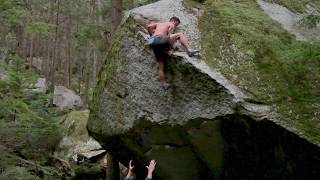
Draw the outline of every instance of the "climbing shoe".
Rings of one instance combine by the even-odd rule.
[[[187,53],[189,57],[191,57],[195,56],[200,55],[200,50],[193,50]]]

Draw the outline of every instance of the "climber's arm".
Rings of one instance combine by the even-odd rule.
[[[146,179],[144,180],[151,180],[153,175],[153,171],[154,171],[156,165],[156,161],[155,160],[151,160],[149,166],[146,166],[146,167],[148,170],[148,174]]]
[[[174,34],[175,31],[175,27],[171,25],[170,24],[168,31],[168,36],[170,37],[171,34]]]
[[[132,173],[134,166],[132,164],[132,160],[130,160],[128,168],[128,173],[126,177],[125,176],[125,180],[130,180],[131,178]]]
[[[155,30],[157,26],[157,23],[151,23],[153,24],[149,24],[147,27],[147,29],[150,35],[153,35]]]

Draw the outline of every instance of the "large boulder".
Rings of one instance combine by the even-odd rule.
[[[78,109],[83,107],[84,106],[83,102],[79,96],[73,91],[63,86],[55,86],[54,91],[53,104],[57,106],[61,111],[66,110]]]
[[[45,78],[38,78],[37,82],[34,86],[34,87],[33,91],[37,92],[46,93],[48,89],[47,83]]]
[[[8,80],[9,76],[8,78],[8,73],[4,67],[1,65],[7,63],[5,62],[9,55],[8,54],[8,50],[4,49],[6,48],[0,47],[0,80]]]
[[[42,57],[36,57],[30,58],[31,57],[27,58],[27,62],[37,69],[40,73],[41,72],[43,71],[43,65],[45,61],[44,60]]]
[[[56,156],[63,159],[69,160],[73,159],[76,163],[77,162],[83,159],[100,159],[105,155],[106,151],[102,148],[100,144],[91,137],[88,134],[86,127],[88,121],[89,113],[88,109],[83,111],[75,111],[68,113],[61,123],[61,126],[66,130],[66,134],[59,144],[55,153]]]
[[[135,9],[128,13],[121,26],[116,33],[113,45],[109,51],[100,73],[99,80],[94,92],[93,100],[90,106],[91,111],[88,126],[89,133],[105,148],[123,164],[127,164],[130,159],[134,160],[137,179],[142,179],[145,175],[145,164],[152,159],[157,159],[156,179],[234,179],[241,177],[249,179],[288,178],[310,178],[319,177],[320,167],[314,165],[320,163],[320,148],[295,134],[295,130],[279,125],[278,115],[268,106],[257,102],[249,93],[245,93],[200,59],[188,58],[184,52],[176,52],[171,59],[167,61],[167,79],[173,86],[169,91],[165,91],[160,85],[158,72],[159,66],[155,59],[151,49],[145,44],[147,35],[144,25],[152,21],[166,21],[172,16],[177,16],[181,18],[182,24],[181,31],[185,32],[193,46],[199,46],[199,31],[197,27],[197,18],[184,9],[182,0],[162,0],[155,3]]]
[[[6,71],[0,67],[0,80],[8,80],[8,76]]]
[[[5,46],[0,46],[0,63],[3,63],[8,64],[12,57],[11,56],[11,52],[9,48]]]

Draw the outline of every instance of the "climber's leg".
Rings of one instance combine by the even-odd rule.
[[[158,59],[159,63],[159,68],[160,82],[162,86],[165,84],[165,67],[164,60],[165,59],[162,58]]]
[[[196,56],[194,55],[199,55],[200,51],[199,50],[195,50],[191,49],[191,48],[188,41],[186,37],[183,33],[177,33],[175,34],[171,34],[170,36],[170,40],[171,44],[173,44],[177,41],[181,42],[180,43],[185,49],[186,50],[189,57]]]
[[[182,46],[184,47],[187,52],[191,52],[192,50],[186,37],[183,33],[174,33],[176,34],[171,34],[170,37],[170,41],[173,45],[176,41],[179,41]]]
[[[154,52],[157,62],[158,60],[159,65],[159,69],[160,81],[161,85],[164,85],[165,83],[165,56],[163,46],[159,45],[155,45],[157,46],[152,46],[152,48]]]

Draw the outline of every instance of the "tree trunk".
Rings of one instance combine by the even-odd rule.
[[[112,17],[111,32],[113,36],[117,28],[121,22],[122,18],[122,0],[112,0]]]
[[[23,21],[23,25],[21,25],[17,26],[15,30],[16,38],[16,45],[15,45],[13,50],[19,54],[19,55],[23,57],[25,55],[24,50],[24,46],[23,48],[25,41],[26,43],[25,34],[26,34],[24,28],[24,24],[25,24]]]
[[[54,40],[53,55],[51,65],[51,89],[54,89],[55,83],[55,74],[56,68],[55,70],[57,55],[58,38],[59,23],[60,7],[60,0],[56,0],[55,2],[57,5],[57,10],[55,24],[55,33]]]
[[[97,0],[97,9],[99,13],[98,14],[98,21],[99,25],[103,25],[103,16],[102,15],[103,3],[101,1],[103,0]]]
[[[103,27],[105,23],[104,24],[103,13],[102,15],[103,9],[103,5],[102,1],[104,0],[97,0],[97,9],[99,13],[97,14],[98,16],[97,18],[99,27]],[[107,50],[110,45],[110,32],[106,31],[100,31],[100,35],[102,39],[106,42],[103,43],[103,48]],[[109,18],[110,17],[106,18],[109,19]]]
[[[93,60],[92,75],[92,85],[93,89],[96,83],[97,69],[97,60],[98,62],[97,54],[97,50],[95,47],[93,50]]]
[[[29,57],[31,66],[33,66],[33,60],[34,46],[34,38],[32,34],[30,37],[30,48]]]
[[[85,103],[88,104],[89,102],[89,97],[90,81],[90,71],[91,67],[90,69],[91,65],[90,67],[91,61],[90,63],[91,50],[93,49],[89,48],[88,48],[86,56],[86,61],[85,65],[86,63],[85,70],[85,79],[86,77],[85,84]]]
[[[72,57],[71,52],[72,54],[71,49],[71,36],[69,33],[68,40],[69,38],[68,43],[68,87],[71,87],[72,75],[72,59],[71,55]]]
[[[129,9],[133,9],[134,7],[134,0],[128,0],[128,7]]]
[[[0,42],[2,45],[5,41],[6,28],[5,27],[3,21],[3,20],[0,16]]]
[[[64,85],[69,88],[71,84],[71,50],[71,18],[69,15],[66,26],[65,39],[65,54],[64,69]]]
[[[107,157],[107,180],[118,180],[120,179],[120,175],[119,162],[115,157],[110,154],[108,154]]]

